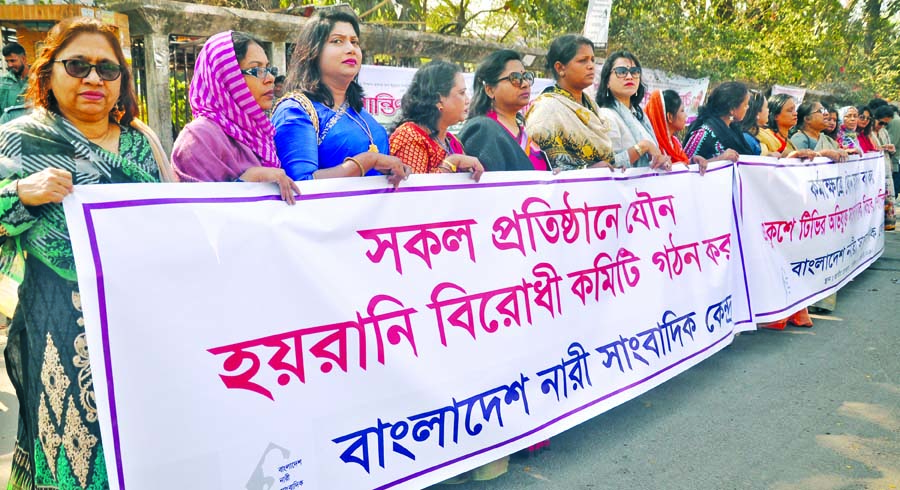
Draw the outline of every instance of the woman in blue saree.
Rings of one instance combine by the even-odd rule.
[[[276,106],[272,121],[275,126],[275,147],[285,172],[295,180],[386,175],[395,188],[411,172],[399,159],[390,155],[387,134],[383,127],[363,108],[363,91],[356,79],[361,68],[362,54],[359,43],[359,24],[354,16],[338,12],[327,15],[321,15],[304,26],[294,52],[291,67],[285,84],[287,93]]]

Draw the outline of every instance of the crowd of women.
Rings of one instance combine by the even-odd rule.
[[[6,264],[12,256],[25,257],[25,272],[5,354],[7,368],[20,402],[20,423],[9,488],[107,488],[106,469],[73,257],[61,201],[78,184],[173,181],[200,182],[274,182],[286,203],[294,204],[300,180],[372,176],[397,186],[412,173],[469,173],[477,181],[484,171],[546,170],[647,167],[664,172],[676,165],[698,164],[701,174],[712,159],[736,160],[739,154],[808,158],[819,155],[843,162],[848,154],[880,149],[895,152],[880,130],[894,115],[890,106],[875,103],[842,109],[842,124],[819,102],[796,103],[790,96],[778,95],[767,98],[734,81],[716,87],[681,143],[677,134],[685,132],[686,116],[680,97],[672,91],[651,93],[645,110],[640,105],[645,96],[641,64],[633,54],[623,51],[610,54],[601,68],[596,98],[586,92],[595,82],[594,46],[590,40],[573,34],[560,37],[548,48],[546,69],[556,83],[531,101],[532,72],[527,71],[518,53],[504,49],[488,55],[476,71],[471,105],[460,66],[445,61],[434,61],[419,69],[402,101],[400,120],[390,135],[363,107],[363,91],[357,80],[363,59],[357,18],[337,12],[309,21],[302,30],[284,83],[285,94],[275,103],[276,70],[269,62],[261,42],[244,33],[228,31],[210,37],[199,54],[189,92],[194,119],[179,133],[170,160],[153,133],[136,118],[138,106],[130,72],[114,29],[94,19],[80,18],[63,21],[51,30],[33,67],[28,93],[32,113],[0,127],[0,235]],[[808,316],[790,317],[797,324],[810,324]],[[465,120],[457,137],[447,129]],[[474,475],[489,478],[504,469],[495,469]]]

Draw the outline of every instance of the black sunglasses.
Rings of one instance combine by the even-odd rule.
[[[612,70],[615,74],[617,78],[624,79],[629,73],[635,78],[640,78],[642,70],[638,67],[627,67],[619,66],[621,67],[616,67]]]
[[[121,76],[122,68],[120,65],[110,62],[101,62],[97,64],[92,64],[80,59],[68,59],[66,60],[56,60],[55,62],[63,64],[66,73],[72,77],[82,79],[88,77],[92,69],[95,69],[100,79],[106,81],[115,81]]]
[[[507,80],[515,87],[521,87],[524,81],[530,84],[535,80],[535,73],[528,71],[524,72],[515,72],[511,73],[507,76],[497,80],[498,84],[500,81]]]
[[[890,123],[885,121],[879,120],[877,120],[876,123],[877,126],[885,126],[889,124]]]
[[[249,75],[257,78],[261,80],[265,80],[270,73],[273,77],[278,77],[278,68],[273,66],[263,67],[258,66],[248,69],[244,69],[240,70],[242,74]]]

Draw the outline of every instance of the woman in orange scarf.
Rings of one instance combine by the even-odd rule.
[[[705,172],[708,161],[699,155],[690,158],[686,155],[680,142],[674,134],[686,128],[687,116],[680,95],[672,90],[661,91],[657,90],[651,93],[649,100],[644,110],[648,117],[662,153],[670,157],[673,163],[681,163],[687,166],[694,162],[699,165],[701,175]]]

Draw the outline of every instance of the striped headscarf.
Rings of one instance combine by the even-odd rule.
[[[228,135],[249,148],[261,159],[262,167],[280,167],[273,140],[275,129],[265,113],[253,97],[241,72],[232,41],[232,31],[226,31],[210,37],[196,58],[195,72],[189,87],[189,98],[194,118],[202,116],[215,122]]]

